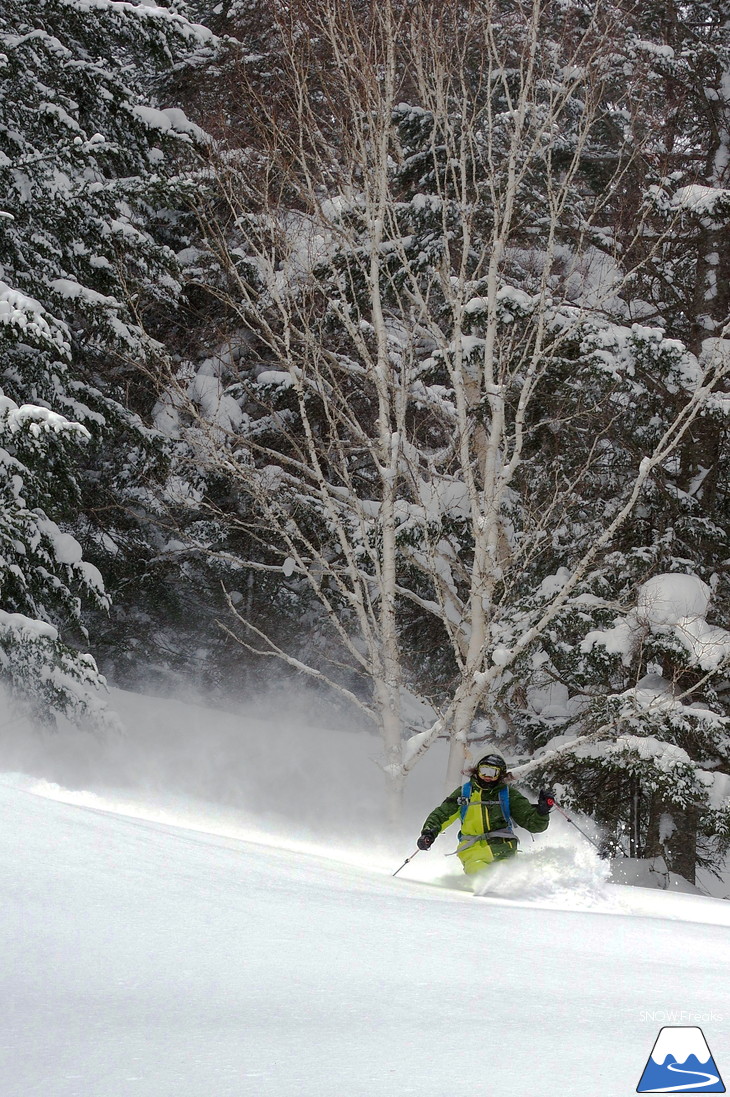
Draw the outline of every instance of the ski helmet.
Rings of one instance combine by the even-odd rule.
[[[475,767],[475,775],[476,779],[479,783],[494,784],[502,780],[507,772],[507,766],[504,758],[500,755],[496,753],[491,753],[482,757],[477,763]]]

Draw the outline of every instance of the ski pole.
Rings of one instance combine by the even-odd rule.
[[[410,857],[406,858],[404,862],[391,876],[396,876],[416,855],[421,849],[417,849]]]
[[[601,848],[596,841],[589,836],[565,811],[557,802],[553,797],[548,797],[547,802],[549,806],[554,806],[566,820],[572,825],[597,849],[600,854],[601,852]]]

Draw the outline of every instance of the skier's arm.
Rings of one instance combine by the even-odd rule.
[[[458,799],[461,794],[461,788],[457,788],[454,792],[447,797],[427,818],[422,828],[422,832],[429,831],[438,834],[452,823],[459,815],[459,808]]]
[[[549,822],[549,815],[543,815],[538,812],[536,807],[521,793],[516,788],[509,786],[509,798],[510,810],[515,823],[531,832],[541,832],[547,829]]]

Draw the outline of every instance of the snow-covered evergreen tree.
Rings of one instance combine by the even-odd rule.
[[[0,423],[3,483],[0,513],[0,588],[2,599],[0,614],[0,669],[4,680],[18,700],[29,702],[36,715],[46,720],[50,712],[61,711],[98,725],[108,720],[94,693],[103,684],[90,655],[79,655],[61,642],[53,621],[68,623],[83,634],[82,597],[101,606],[107,605],[102,580],[96,568],[82,559],[81,547],[71,534],[62,530],[53,518],[72,518],[80,498],[74,469],[78,449],[90,436],[85,427],[40,404],[25,403],[20,406],[3,393]],[[5,361],[23,353],[52,356],[61,372],[71,358],[67,330],[34,300],[0,282],[0,353]]]
[[[728,695],[726,657],[707,667],[675,637],[675,653],[651,654],[652,646],[667,642],[668,630],[648,627],[647,642],[612,651],[598,642],[585,646],[586,626],[607,631],[609,649],[624,626],[610,626],[620,606],[630,623],[654,576],[668,573],[667,584],[700,584],[713,591],[712,614],[716,629],[729,626],[727,560],[729,514],[726,494],[728,439],[727,399],[721,391],[687,429],[673,459],[655,471],[636,516],[616,544],[599,582],[585,586],[585,604],[564,614],[534,666],[522,668],[539,711],[526,703],[517,723],[530,730],[523,745],[528,752],[553,737],[553,745],[581,729],[601,727],[600,742],[585,748],[585,762],[562,756],[555,769],[580,805],[591,811],[637,856],[664,855],[669,866],[693,880],[695,862],[717,858],[718,846],[727,845],[727,804],[721,775],[728,772]],[[641,159],[631,164],[621,206],[613,212],[596,246],[609,253],[627,277],[622,294],[633,316],[644,324],[629,403],[630,431],[618,417],[611,431],[611,463],[664,422],[696,368],[724,368],[730,351],[727,245],[730,184],[727,11],[720,4],[646,4],[627,15],[620,82],[629,74],[635,89],[633,109],[646,136]],[[620,729],[628,729],[634,738],[631,750]]]
[[[640,108],[650,137],[646,149],[644,183],[653,183],[649,197],[654,210],[648,233],[636,232],[629,217],[618,227],[622,245],[629,255],[637,255],[650,246],[651,235],[670,221],[674,229],[651,264],[638,277],[633,291],[647,303],[647,312],[699,354],[704,339],[721,336],[730,316],[730,272],[726,242],[730,224],[730,24],[726,3],[698,2],[647,3],[631,14],[629,44],[626,66],[638,79]]]
[[[98,568],[82,560],[79,543],[101,569],[150,554],[140,520],[152,497],[145,481],[162,474],[162,441],[138,417],[154,403],[155,383],[148,378],[163,348],[153,335],[179,300],[180,282],[173,249],[181,246],[174,210],[180,204],[179,155],[203,137],[179,109],[159,109],[152,96],[162,73],[212,44],[212,36],[179,13],[180,5],[156,6],[100,0],[9,0],[0,11],[0,269],[4,334],[0,381],[4,393],[8,522],[17,527],[14,558],[8,552],[1,607],[12,616],[22,612],[47,624],[37,634],[49,666],[56,657],[82,679],[91,680],[90,659],[51,645],[53,628],[82,632],[81,591],[106,606]],[[66,707],[46,686],[54,675],[21,673],[17,646],[8,662],[14,683],[54,709]]]

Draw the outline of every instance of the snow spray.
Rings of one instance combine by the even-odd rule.
[[[585,832],[565,811],[557,802],[553,797],[548,797],[547,800],[548,805],[556,808],[561,815],[585,838],[598,850],[600,855],[602,852],[600,845]]]

